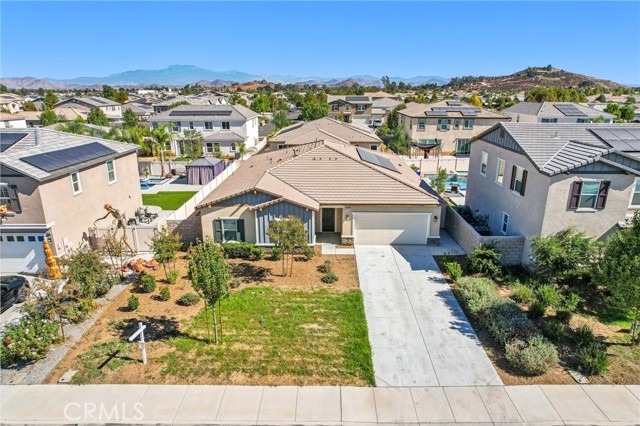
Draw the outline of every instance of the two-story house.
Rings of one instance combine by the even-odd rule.
[[[150,118],[151,127],[154,128],[161,124],[172,123],[167,129],[175,134],[170,149],[178,156],[188,153],[188,148],[184,141],[184,130],[194,130],[201,133],[204,138],[203,149],[204,154],[237,155],[241,144],[245,144],[247,150],[257,145],[259,138],[259,126],[257,113],[241,105],[181,105]]]
[[[0,204],[6,206],[11,213],[0,226],[0,268],[1,272],[28,273],[38,273],[46,266],[42,244],[44,238],[48,238],[55,255],[64,255],[68,250],[77,248],[88,239],[89,228],[93,226],[95,220],[105,215],[104,204],[110,204],[128,217],[133,217],[136,209],[142,205],[136,153],[137,145],[106,140],[92,137],[75,135],[42,128],[3,130],[0,134],[1,149],[0,164]],[[110,225],[110,219],[103,224]]]
[[[228,97],[229,96],[215,93],[213,94],[208,94],[185,96],[175,96],[160,100],[160,99],[153,103],[153,111],[158,114],[171,109],[177,104],[200,105],[228,105]]]
[[[475,214],[488,216],[488,225],[493,235],[524,236],[550,235],[569,227],[574,227],[598,239],[606,237],[640,208],[640,124],[571,124],[515,123],[511,122],[499,124],[472,139],[469,171],[466,194],[466,204]],[[526,243],[522,258],[522,265],[529,265],[530,248]]]
[[[27,126],[26,118],[22,115],[11,114],[9,113],[0,112],[0,129],[22,128],[26,128]]]
[[[371,124],[371,120],[373,101],[370,97],[366,96],[344,95],[329,95],[327,101],[329,108],[328,116],[333,119],[362,126],[367,126]]]
[[[468,155],[470,151],[470,140],[475,136],[490,128],[497,123],[510,120],[509,118],[499,113],[472,105],[456,100],[446,100],[431,104],[408,103],[406,108],[399,111],[399,124],[404,125],[407,136],[416,141],[417,149],[435,154],[452,155]]]
[[[520,102],[502,111],[502,113],[510,117],[512,122],[529,122],[552,123],[592,123],[600,120],[605,123],[612,123],[616,116],[590,107],[575,103],[561,102]]]
[[[74,97],[60,101],[54,107],[71,107],[89,112],[91,110],[97,108],[103,111],[111,123],[118,123],[122,121],[122,111],[121,104],[105,98],[96,96],[87,96],[85,97]]]

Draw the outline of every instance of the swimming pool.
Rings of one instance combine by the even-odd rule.
[[[140,179],[140,186],[142,190],[148,189],[156,185],[161,184],[162,184],[168,181],[168,179],[164,178],[148,178],[144,179]]]
[[[446,191],[450,191],[452,184],[457,184],[460,191],[461,190],[466,190],[467,182],[467,172],[458,172],[451,174],[449,174],[447,180],[445,181],[445,185]],[[425,176],[431,182],[437,175],[433,174]]]

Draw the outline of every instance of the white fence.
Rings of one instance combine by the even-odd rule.
[[[158,225],[151,224],[151,225],[126,226],[127,243],[137,252],[150,252],[151,239],[158,234]],[[95,251],[104,248],[105,239],[109,234],[113,232],[115,227],[95,227],[89,229],[91,246]],[[122,237],[122,230],[116,230],[116,236],[118,239]]]
[[[421,156],[401,156],[407,164],[414,165],[423,172],[421,174],[433,174],[437,173],[438,168],[444,168],[450,173],[464,171],[468,171],[469,163],[469,157],[461,157],[441,155],[440,156],[434,155],[426,159]]]

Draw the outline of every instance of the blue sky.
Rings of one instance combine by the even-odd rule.
[[[640,2],[450,2],[352,2],[301,3],[199,2],[192,3],[150,2],[42,2],[9,2],[1,1],[0,76],[23,76],[70,78],[84,76],[101,76],[133,69],[158,69],[174,64],[189,64],[217,70],[233,69],[256,74],[285,74],[303,76],[341,77],[362,74],[398,76],[433,75],[445,76],[506,74],[531,66],[553,65],[563,69],[626,83],[640,83]]]

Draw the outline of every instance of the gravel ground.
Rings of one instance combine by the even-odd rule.
[[[54,347],[46,357],[36,362],[16,366],[9,368],[2,368],[0,371],[0,384],[19,384],[24,385],[41,384],[75,344],[93,325],[102,314],[110,302],[132,282],[134,275],[130,275],[127,280],[122,283],[116,284],[103,298],[95,299],[99,306],[88,319],[79,324],[66,324],[64,328],[66,341],[63,343]]]

